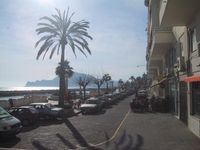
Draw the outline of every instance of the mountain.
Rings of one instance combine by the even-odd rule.
[[[55,77],[54,79],[50,80],[40,80],[32,81],[28,81],[25,86],[28,87],[59,87],[59,77]],[[76,83],[79,78],[82,77],[82,78],[86,76],[88,74],[74,72],[73,76],[70,79],[69,77],[68,83],[69,87],[78,87],[78,84]],[[90,75],[88,75],[90,78],[94,79],[94,77]],[[97,86],[93,84],[89,85],[93,87],[94,85],[95,87]]]

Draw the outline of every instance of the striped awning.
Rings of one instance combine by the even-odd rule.
[[[200,81],[200,76],[189,76],[191,77],[187,77],[183,80],[186,82],[190,82],[188,83],[192,82],[195,82]]]

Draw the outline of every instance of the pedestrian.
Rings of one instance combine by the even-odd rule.
[[[10,98],[9,101],[10,107],[14,107],[13,101],[14,100]]]
[[[77,102],[78,109],[80,109],[81,101],[82,100],[78,99],[78,104]]]

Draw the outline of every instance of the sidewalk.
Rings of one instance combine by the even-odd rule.
[[[112,141],[101,146],[102,149],[111,150],[200,150],[200,139],[196,137],[193,133],[191,133],[185,125],[181,121],[176,119],[175,117],[170,114],[152,113],[133,113],[131,112],[122,126],[116,138]]]

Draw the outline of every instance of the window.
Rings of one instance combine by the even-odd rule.
[[[196,33],[196,29],[193,29],[191,33],[191,50],[193,51],[197,50],[197,46]]]
[[[193,105],[192,110],[193,114],[200,115],[200,82],[196,82],[192,83],[192,103]]]

